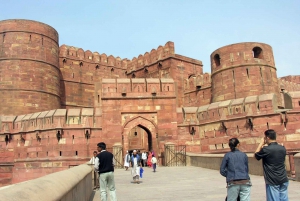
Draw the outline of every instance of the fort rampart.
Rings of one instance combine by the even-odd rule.
[[[0,95],[2,99],[0,110],[0,114],[4,115],[19,114],[23,114],[45,110],[60,108],[60,81],[61,77],[58,62],[58,56],[59,52],[58,45],[58,34],[55,29],[43,23],[27,20],[6,20],[0,22],[0,72],[1,79],[0,90]]]
[[[43,23],[27,20],[0,20],[0,94],[1,98],[0,115],[0,185],[5,185],[39,177],[54,172],[70,168],[88,161],[98,142],[105,141],[109,150],[115,154],[118,168],[123,166],[123,157],[127,149],[138,149],[145,151],[153,150],[160,160],[169,160],[164,156],[166,145],[183,146],[187,152],[200,153],[224,153],[229,151],[228,139],[238,137],[242,145],[242,150],[249,153],[253,152],[266,129],[274,129],[278,135],[278,141],[287,148],[291,172],[295,177],[294,155],[300,151],[300,76],[294,75],[278,78],[272,48],[268,44],[254,42],[238,43],[219,48],[211,54],[211,73],[204,73],[202,61],[176,54],[174,43],[169,41],[164,45],[131,59],[116,57],[66,45],[58,45],[58,33],[51,27]]]

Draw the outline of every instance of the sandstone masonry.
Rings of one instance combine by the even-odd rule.
[[[252,42],[234,44],[219,48],[211,54],[211,74],[203,73],[202,62],[191,58],[176,54],[173,42],[168,42],[164,45],[131,59],[116,57],[66,45],[58,46],[58,33],[54,28],[39,22],[28,20],[5,20],[0,23],[0,186],[35,178],[87,162],[95,149],[98,142],[105,141],[109,148],[121,162],[126,150],[139,149],[143,151],[153,150],[163,160],[165,144],[186,145],[187,152],[202,153],[223,153],[229,151],[228,140],[232,137],[238,137],[242,143],[244,152],[253,152],[266,129],[275,129],[278,134],[278,139],[288,149],[290,169],[293,174],[294,168],[293,155],[299,152],[300,132],[300,76],[295,75],[277,78],[275,62],[271,46],[262,43]],[[117,167],[123,167],[120,162]]]

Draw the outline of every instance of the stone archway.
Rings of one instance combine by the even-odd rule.
[[[124,123],[123,128],[122,136],[123,146],[123,150],[125,151],[129,149],[129,136],[130,132],[133,128],[137,127],[141,128],[146,131],[148,138],[148,142],[149,148],[154,150],[155,153],[158,153],[158,144],[157,139],[156,137],[158,132],[157,129],[157,125],[152,121],[144,117],[140,116],[136,116],[129,119]]]

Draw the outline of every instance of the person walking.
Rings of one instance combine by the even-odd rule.
[[[142,165],[143,167],[147,166],[147,155],[145,151],[142,153]]]
[[[131,160],[132,172],[133,182],[138,184],[140,183],[139,181],[140,171],[141,163],[141,159],[139,155],[138,155],[136,150],[134,150],[133,153],[132,157],[131,155]]]
[[[124,160],[124,165],[126,172],[128,170],[129,166],[130,158],[130,156],[127,150],[126,153]]]
[[[98,172],[99,173],[100,193],[101,201],[107,201],[107,187],[109,191],[110,201],[117,201],[116,191],[114,177],[114,164],[113,154],[107,151],[106,150],[106,144],[103,142],[101,142],[97,144],[97,148],[99,152],[95,160],[95,168]]]
[[[156,172],[156,168],[157,160],[155,156],[156,155],[153,155],[151,161],[153,169],[153,172]]]
[[[147,160],[147,165],[150,169],[152,166],[151,160],[152,158],[152,152],[149,151],[148,157]]]
[[[276,133],[273,129],[269,129],[264,132],[264,138],[262,138],[260,143],[257,148],[254,155],[257,160],[262,159],[265,183],[266,183],[266,193],[267,201],[288,201],[288,186],[289,184],[286,171],[284,161],[285,163],[286,151],[285,147],[278,144],[276,140]]]
[[[238,149],[240,145],[238,138],[231,138],[229,141],[229,146],[231,150],[230,152],[226,153],[222,161],[220,168],[220,174],[226,178],[227,186],[227,201],[236,201],[239,196],[241,201],[250,201],[250,195],[251,183],[249,175],[248,158],[246,154],[242,152]]]
[[[98,189],[100,187],[99,184],[99,176],[96,169],[93,167],[93,171],[92,178],[94,182],[93,182],[94,184],[94,188],[92,189]],[[89,164],[94,166],[95,164],[95,160],[97,155],[97,151],[94,151],[93,153],[93,157],[90,159]]]

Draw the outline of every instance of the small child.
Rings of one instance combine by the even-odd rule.
[[[153,169],[153,172],[156,172],[156,166],[157,160],[155,156],[154,155],[153,153],[151,161]]]

